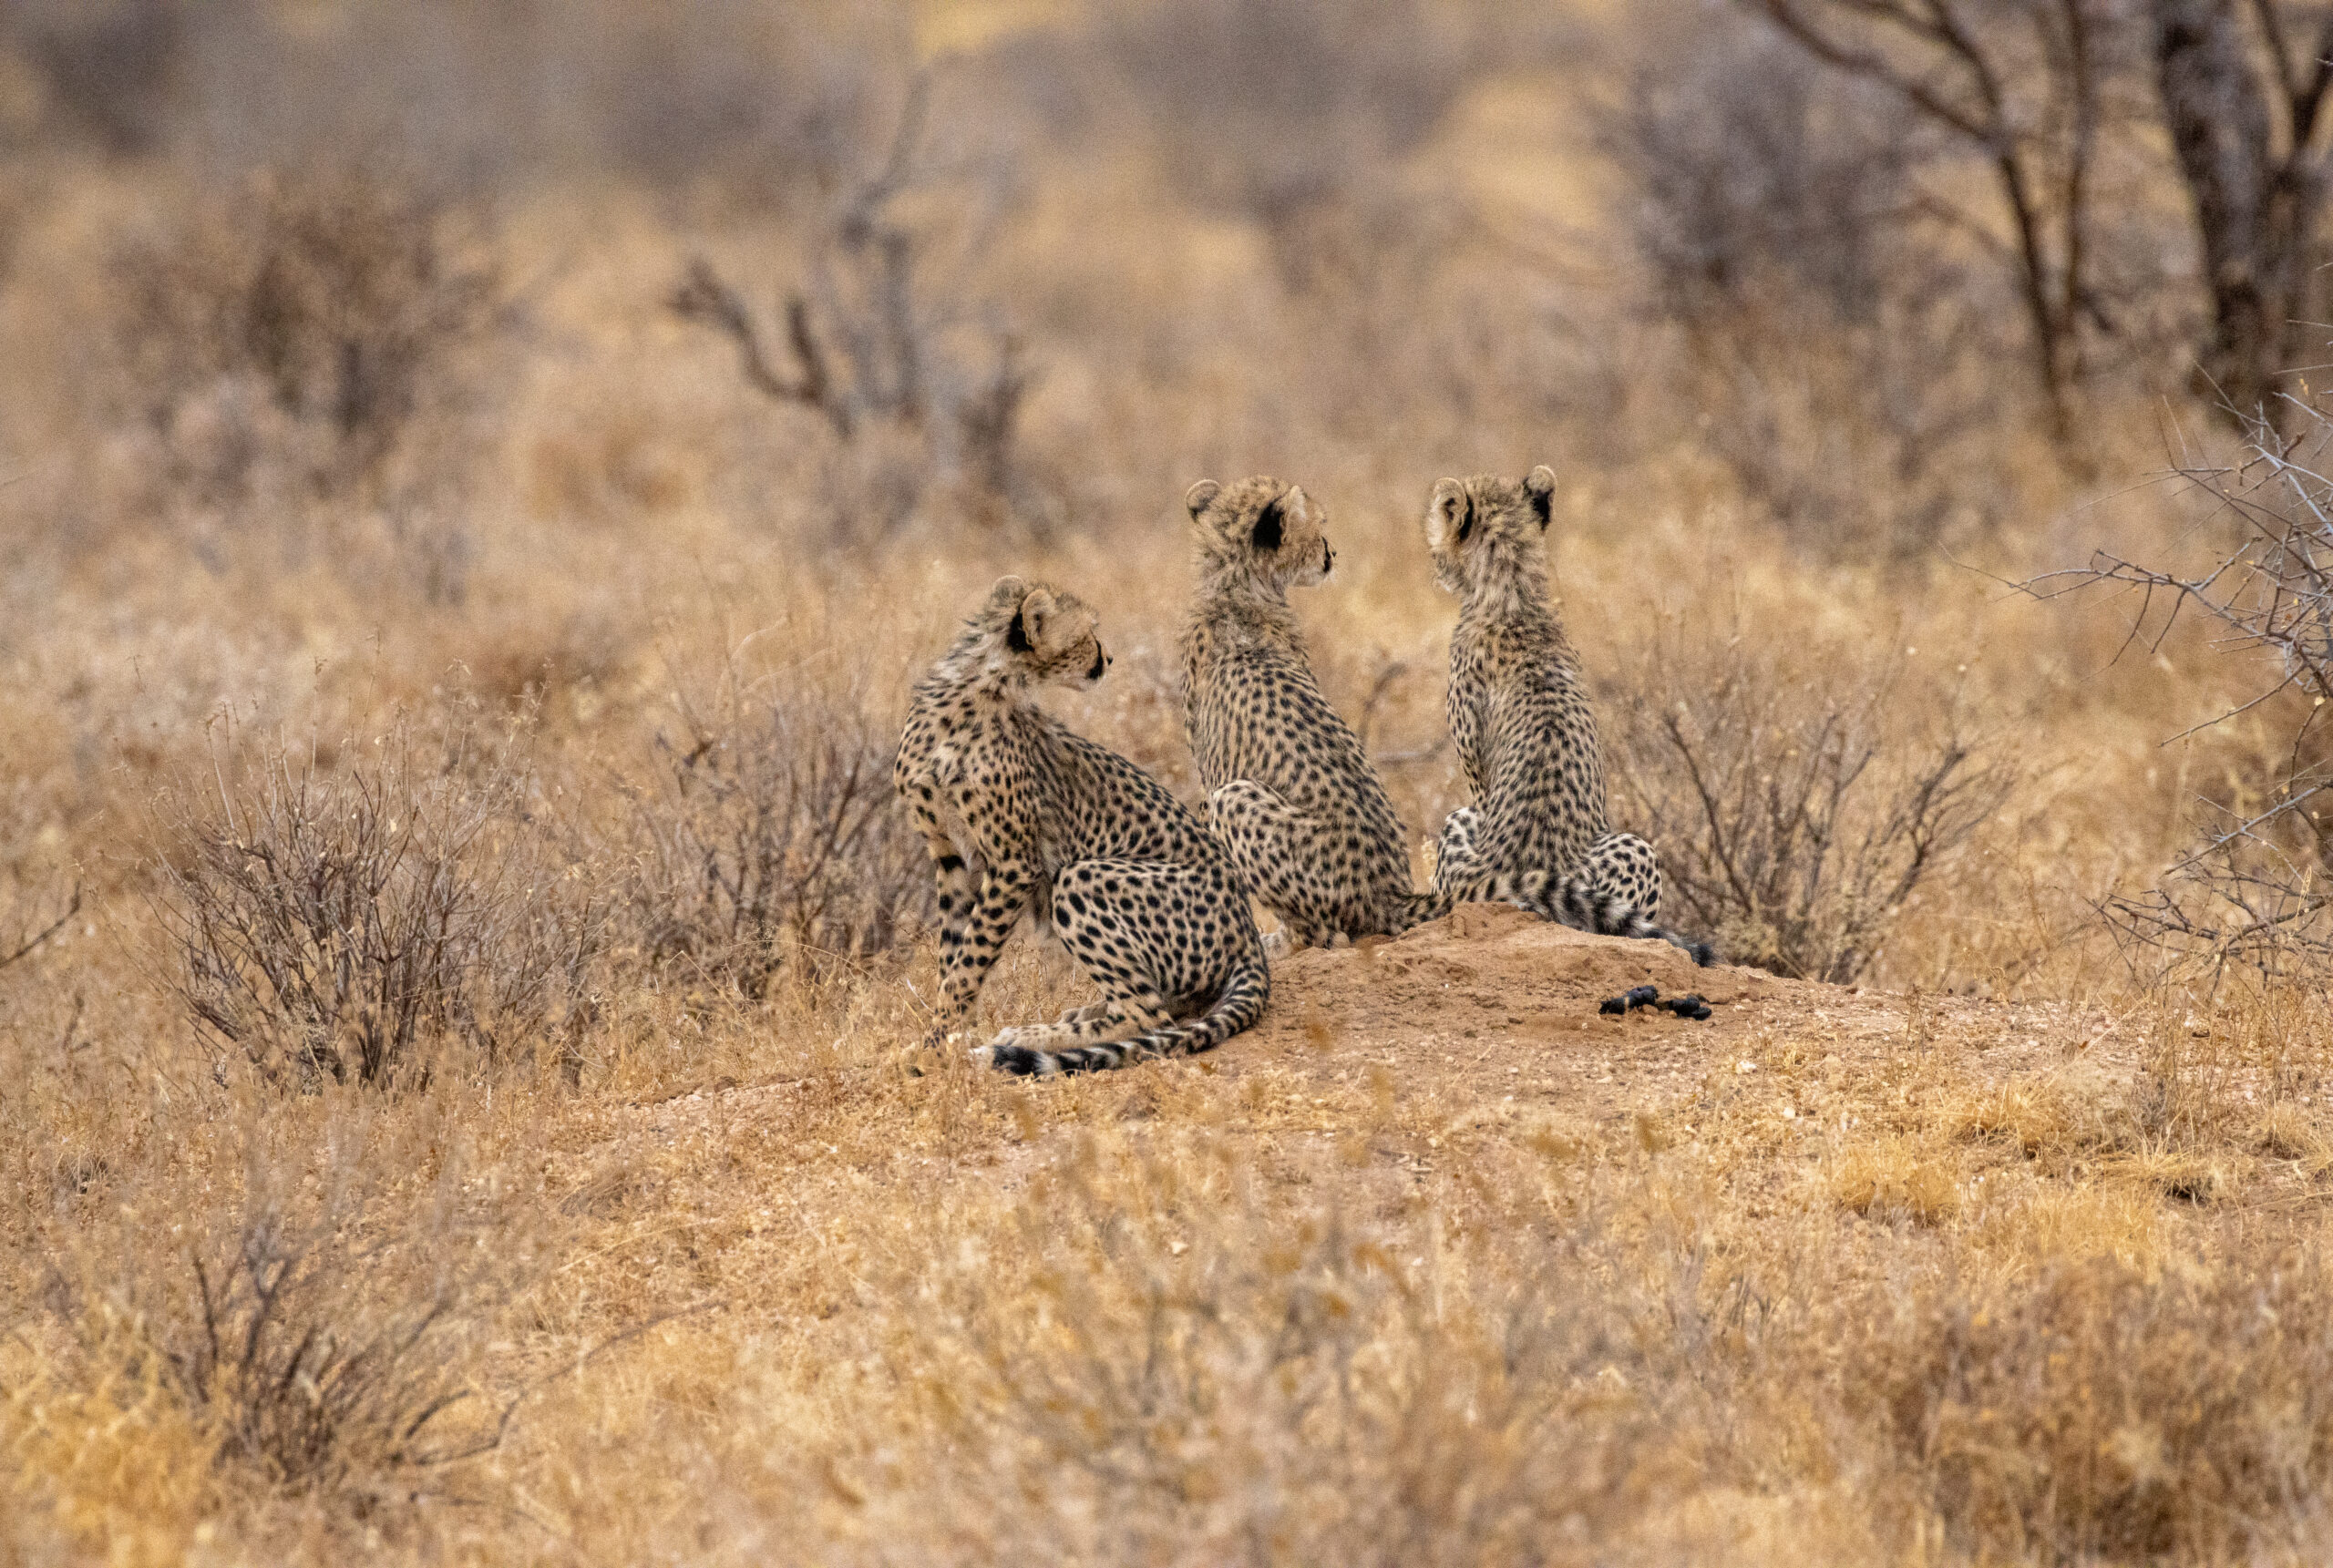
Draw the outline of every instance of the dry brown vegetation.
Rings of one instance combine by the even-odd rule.
[[[1453,0],[626,6],[33,1],[0,21],[0,1563],[241,1562],[2316,1563],[2333,1553],[2333,1117],[2323,994],[2324,426],[2296,401],[2254,456],[2193,385],[2198,354],[2225,354],[2173,144],[2149,132],[2145,39],[2103,47],[2079,288],[2049,295],[2064,343],[2030,342],[1985,166],[1738,5],[1512,7]],[[1417,516],[1437,476],[1555,464],[1557,586],[1600,702],[1617,817],[1659,841],[1679,922],[1763,968],[1720,970],[1477,909],[1395,943],[1290,959],[1265,1023],[1210,1058],[1038,1085],[898,1067],[937,978],[924,869],[888,801],[889,749],[910,681],[998,573],[1052,578],[1098,608],[1115,667],[1060,712],[1193,795],[1173,661],[1189,481],[1275,471],[1329,507],[1337,576],[1299,603],[1328,692],[1361,726],[1418,839],[1464,792],[1440,714],[1449,601],[1431,587]],[[2074,105],[2051,20],[2115,7],[1991,7],[2014,88]],[[1064,959],[1017,942],[985,992],[992,1027],[1083,1001]],[[1715,1020],[1598,1016],[1597,999],[1639,979],[1709,994]],[[2062,171],[2069,114],[2023,119],[2034,169]]]

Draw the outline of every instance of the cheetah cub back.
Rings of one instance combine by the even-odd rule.
[[[1108,667],[1093,612],[1072,596],[1012,576],[1001,579],[947,653],[918,684],[894,770],[894,785],[926,841],[939,883],[942,978],[938,1019],[927,1043],[938,1042],[967,1014],[1022,914],[1056,935],[1104,996],[1050,1024],[1005,1029],[978,1053],[1001,1071],[1033,1075],[1115,1068],[1132,1061],[1206,1051],[1255,1023],[1269,1000],[1269,980],[1259,937],[1236,868],[1197,816],[1138,766],[1069,730],[1037,706],[1033,692],[1046,683],[1092,685]]]
[[[1543,465],[1519,482],[1486,476],[1438,481],[1425,510],[1425,533],[1438,583],[1463,600],[1453,638],[1446,706],[1453,739],[1475,800],[1450,815],[1439,837],[1434,875],[1437,889],[1466,885],[1488,874],[1551,867],[1562,876],[1556,900],[1565,923],[1605,934],[1665,938],[1706,965],[1714,959],[1708,944],[1680,937],[1657,925],[1663,882],[1652,846],[1636,835],[1610,832],[1598,733],[1577,661],[1549,598],[1544,536],[1551,519],[1555,476]]]
[[[1335,938],[1401,933],[1467,900],[1506,900],[1555,919],[1555,878],[1547,872],[1495,873],[1423,894],[1413,889],[1402,824],[1356,735],[1328,703],[1313,675],[1302,632],[1287,602],[1288,589],[1323,581],[1334,562],[1321,509],[1299,488],[1259,475],[1227,486],[1202,480],[1185,497],[1197,544],[1201,580],[1182,637],[1187,723],[1193,752],[1208,796],[1209,819],[1259,900],[1280,917],[1294,946],[1326,945]]]

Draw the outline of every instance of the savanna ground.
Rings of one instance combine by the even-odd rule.
[[[2314,952],[2147,917],[2205,831],[2307,795],[2316,689],[2249,640],[2102,588],[2053,598],[2013,586],[2111,554],[2182,570],[2240,541],[2225,507],[2170,471],[2237,462],[2239,439],[2191,384],[2199,267],[2162,138],[2134,132],[2096,170],[2103,305],[2058,413],[2030,382],[1980,180],[1723,7],[1258,5],[487,7],[34,4],[0,15],[0,1562],[2320,1562],[2333,1553],[2333,1115]],[[1096,606],[1115,667],[1054,709],[1195,796],[1174,677],[1189,481],[1273,471],[1328,506],[1338,571],[1299,602],[1329,694],[1361,728],[1416,837],[1464,794],[1439,711],[1450,602],[1431,587],[1418,517],[1437,476],[1555,465],[1557,589],[1599,701],[1617,819],[1660,843],[1673,920],[1746,963],[1696,974],[1677,955],[1474,908],[1400,940],[1290,958],[1266,1023],[1210,1057],[1053,1083],[900,1069],[937,976],[922,855],[889,810],[889,750],[910,682],[998,573],[1044,577]],[[1081,1000],[1065,960],[1020,940],[987,988],[985,1027]],[[1643,979],[1716,1003],[1708,1023],[1595,1006]],[[2269,845],[2306,910],[2318,848],[2298,811]],[[1927,225],[1906,191],[1961,197],[1980,221]]]

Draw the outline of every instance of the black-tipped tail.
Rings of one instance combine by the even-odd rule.
[[[1409,912],[1413,925],[1446,916],[1456,905],[1468,902],[1505,902],[1573,928],[1597,934],[1665,940],[1685,951],[1698,966],[1707,967],[1718,961],[1716,952],[1708,942],[1685,937],[1652,923],[1629,899],[1599,888],[1579,876],[1563,878],[1545,870],[1489,874],[1454,888],[1413,896]]]
[[[1045,1076],[1119,1069],[1133,1062],[1206,1053],[1257,1023],[1269,999],[1269,975],[1259,946],[1231,978],[1213,1006],[1202,1016],[1122,1040],[1049,1050],[1016,1046],[998,1047],[987,1052],[992,1067],[1017,1076]]]
[[[1668,942],[1687,953],[1699,967],[1708,967],[1718,961],[1715,950],[1707,941],[1688,938],[1654,923],[1630,901],[1618,895],[1601,891],[1577,876],[1567,881],[1557,892],[1561,912],[1557,917],[1575,928],[1641,939],[1658,938]]]

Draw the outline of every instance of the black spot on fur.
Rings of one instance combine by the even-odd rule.
[[[1532,511],[1543,531],[1548,527],[1551,520],[1552,491],[1540,492],[1526,488]]]
[[[1470,538],[1475,518],[1475,501],[1470,493],[1465,498],[1466,510],[1456,536],[1457,540],[1462,546]]]
[[[1011,651],[1021,654],[1027,654],[1034,651],[1026,630],[1023,614],[1017,610],[1008,629],[1006,640],[1008,648]]]

